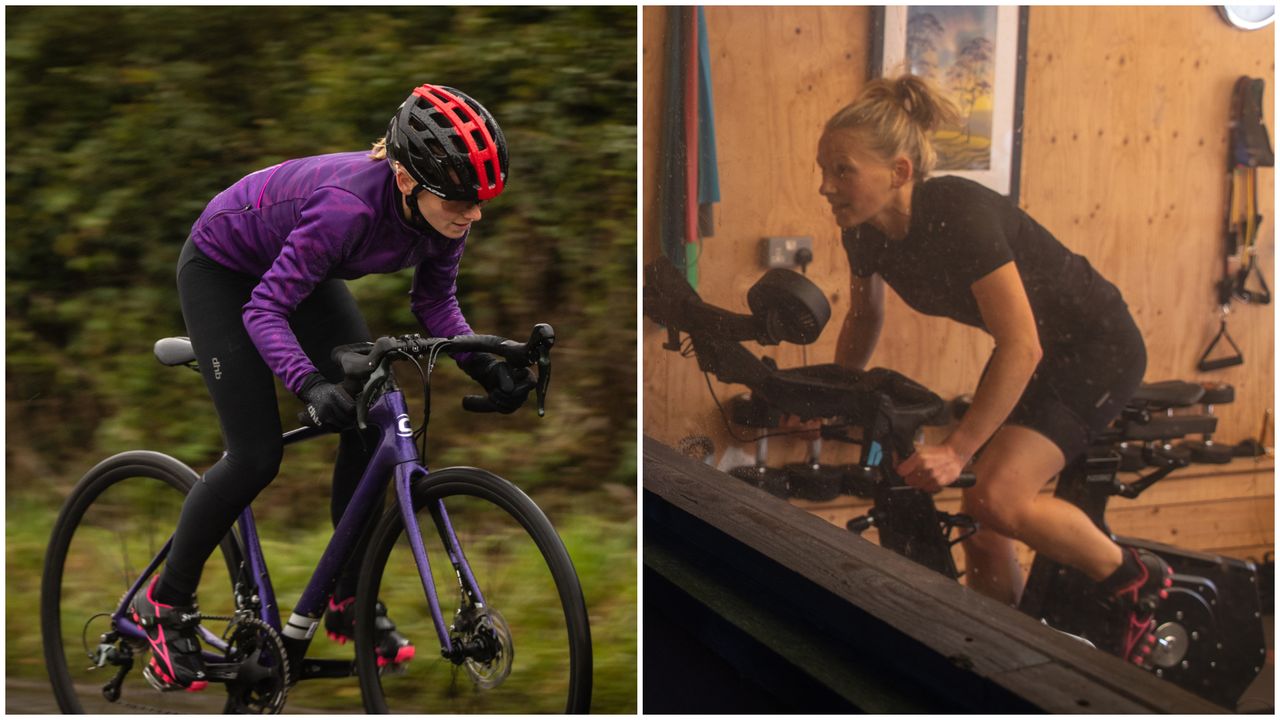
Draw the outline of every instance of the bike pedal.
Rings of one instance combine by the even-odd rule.
[[[147,683],[154,689],[160,692],[177,692],[181,691],[190,692],[197,692],[205,690],[208,685],[208,681],[193,681],[190,686],[184,687],[178,684],[167,682],[161,677],[158,676],[158,672],[154,670],[150,662],[143,668],[143,676]]]
[[[383,664],[383,659],[378,658],[378,671],[380,675],[387,676],[400,676],[407,673],[407,663],[393,663]]]
[[[389,659],[382,657],[377,657],[377,664],[380,668],[391,666],[403,666],[413,659],[416,653],[416,646],[409,645],[398,649],[395,659]]]

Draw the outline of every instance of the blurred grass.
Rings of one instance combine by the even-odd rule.
[[[567,496],[534,496],[550,517],[567,548],[581,580],[590,617],[594,659],[593,712],[631,714],[636,710],[636,522],[634,493],[615,490]],[[41,681],[46,679],[40,638],[38,597],[45,550],[57,509],[40,497],[10,495],[7,504],[6,663],[9,676]],[[418,658],[410,665],[411,675],[398,681],[417,684],[414,700],[422,712],[491,712],[483,692],[473,691],[464,674],[450,685],[447,664],[436,656],[434,633],[428,624],[413,624],[408,599],[382,593],[394,619],[419,648]],[[324,524],[306,529],[261,521],[259,528],[274,586],[284,614],[300,594],[331,534]],[[534,628],[537,632],[517,634],[517,668],[502,689],[505,693],[532,692],[526,710],[554,700],[537,696],[540,673],[552,672],[564,643],[557,635]],[[344,712],[362,710],[357,679],[300,682],[289,695],[295,706]],[[535,557],[526,551],[500,561],[512,565],[495,569],[484,551],[484,532],[465,542],[477,553],[471,560],[479,567],[489,566],[483,584],[520,590],[533,585]],[[548,610],[533,605],[546,599],[535,593],[502,592],[488,599],[502,610],[514,627],[521,622],[529,630],[529,618]],[[309,651],[308,657],[351,658],[351,649],[328,641],[321,632]],[[453,579],[446,563],[433,557],[433,566],[444,602]],[[516,539],[493,528],[488,544],[521,548]],[[208,582],[202,585],[202,606],[206,612],[226,612],[207,590]],[[395,579],[406,582],[421,597],[415,577],[402,574]],[[263,503],[271,504],[270,488]]]

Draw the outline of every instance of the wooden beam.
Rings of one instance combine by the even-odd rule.
[[[707,609],[829,691],[846,703],[868,712],[887,711],[905,695],[934,710],[967,712],[1214,713],[1224,710],[1150,674],[1045,627],[1030,618],[709,467],[687,459],[647,436],[643,444],[645,577],[659,576],[664,588],[679,587],[688,602]],[[878,675],[905,690],[896,697],[883,693],[884,682],[867,682]],[[655,687],[646,673],[646,698],[673,690]],[[646,586],[645,604],[663,601]]]

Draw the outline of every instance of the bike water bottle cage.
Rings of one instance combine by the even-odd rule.
[[[386,138],[388,157],[402,166],[418,184],[407,199],[417,221],[416,195],[423,189],[446,200],[480,202],[494,198],[504,190],[509,166],[505,137],[493,116],[475,100],[454,88],[424,84],[413,91],[400,107],[389,123]]]

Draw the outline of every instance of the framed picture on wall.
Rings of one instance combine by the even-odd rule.
[[[871,77],[895,76],[908,72],[928,78],[954,102],[962,115],[959,125],[940,128],[933,137],[940,161],[933,175],[958,175],[974,180],[1018,201],[1027,8],[1012,6],[902,6],[874,8],[873,16]]]

